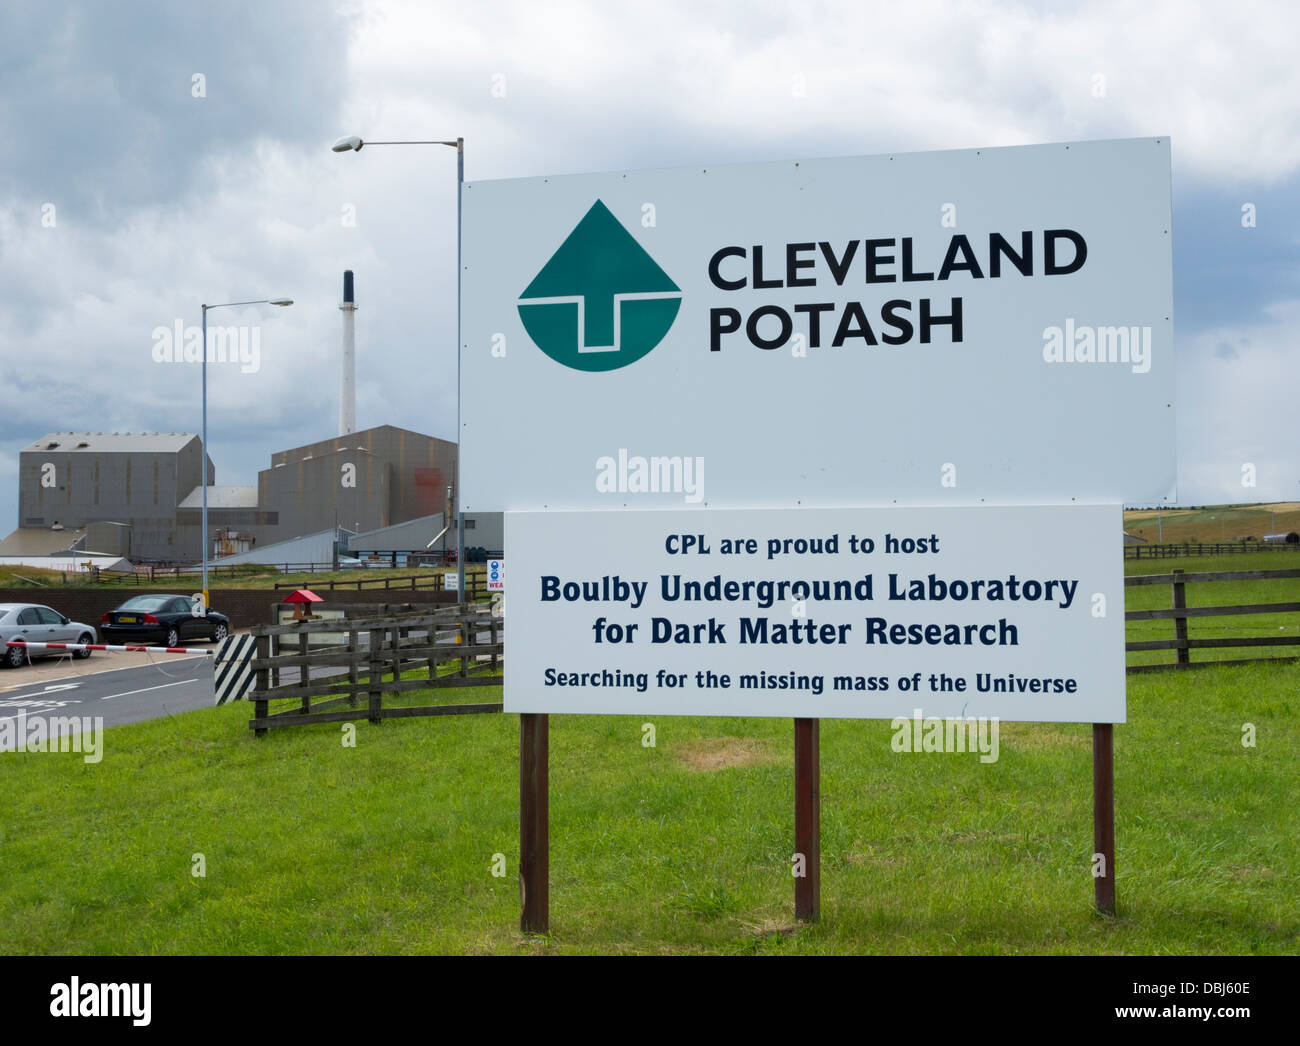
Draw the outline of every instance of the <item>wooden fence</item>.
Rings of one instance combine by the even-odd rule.
[[[1193,639],[1188,636],[1188,619],[1258,614],[1300,613],[1300,601],[1203,607],[1187,607],[1186,586],[1193,583],[1243,581],[1267,581],[1300,578],[1300,569],[1262,571],[1188,572],[1177,569],[1168,574],[1130,576],[1125,579],[1125,586],[1170,585],[1172,606],[1168,609],[1128,610],[1125,614],[1125,621],[1167,619],[1174,621],[1174,639],[1126,642],[1126,652],[1172,650],[1176,652],[1176,659],[1170,663],[1128,666],[1128,674],[1177,669],[1296,660],[1297,656],[1191,662],[1190,653],[1192,649],[1221,649],[1300,645],[1300,636],[1266,636]]]
[[[259,737],[272,727],[350,721],[363,717],[375,724],[385,718],[501,712],[501,703],[383,707],[383,696],[412,691],[502,685],[499,671],[503,661],[503,621],[482,607],[460,604],[435,611],[407,606],[400,610],[379,606],[346,618],[254,626],[249,633],[256,637],[255,686],[248,699],[256,705],[249,725]],[[312,647],[310,639],[315,632],[347,635],[345,644]],[[312,680],[312,667],[346,667],[346,674]],[[297,699],[298,706],[272,712],[268,703],[283,699]],[[438,667],[455,661],[452,673],[441,673]],[[402,679],[402,673],[418,669],[420,676]],[[283,683],[297,669],[297,682]],[[279,650],[272,651],[273,638]]]
[[[441,572],[400,576],[361,576],[355,579],[322,581],[311,585],[314,589],[343,590],[361,590],[365,589],[455,591],[446,587],[446,571]],[[488,595],[486,572],[480,571],[465,573],[466,588],[471,601]],[[302,588],[301,582],[276,582],[273,587],[277,590]]]
[[[1273,543],[1268,545],[1262,541],[1237,541],[1168,543],[1124,546],[1124,559],[1152,559],[1272,551],[1300,551],[1300,544]]]
[[[419,575],[389,576],[369,576],[365,569],[356,569],[358,576],[355,580],[323,580],[311,586],[320,588],[361,590],[365,589],[450,591],[445,586],[446,569]],[[90,580],[95,584],[120,586],[155,587],[160,581],[188,579],[198,583],[202,576],[201,568],[185,567],[141,566],[133,570],[122,571],[94,568],[89,571]],[[227,566],[209,566],[209,579],[235,579],[262,576],[271,571],[289,574],[335,572],[329,564],[242,564]],[[466,571],[466,587],[471,601],[489,596],[486,574],[483,570]],[[274,590],[303,588],[303,582],[274,582]]]
[[[202,567],[168,567],[151,565],[147,566],[141,565],[132,570],[119,571],[92,567],[89,572],[92,582],[97,584],[130,585],[153,587],[158,580],[186,578],[201,581]],[[209,566],[209,578],[239,578],[255,576],[273,568],[258,564],[242,564],[229,566]]]

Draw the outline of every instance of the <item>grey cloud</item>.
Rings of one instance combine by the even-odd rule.
[[[349,20],[326,4],[304,0],[267,3],[243,0],[213,4],[151,0],[129,4],[68,4],[8,0],[0,33],[0,135],[7,145],[0,199],[56,202],[61,220],[74,218],[80,223],[113,223],[134,206],[156,206],[177,199],[202,173],[208,152],[270,135],[289,145],[328,138],[331,119],[345,86]],[[190,79],[195,72],[206,76],[206,98],[193,98]]]

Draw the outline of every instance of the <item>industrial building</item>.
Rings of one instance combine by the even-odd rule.
[[[195,434],[51,433],[23,449],[19,456],[19,528],[0,543],[0,556],[49,545],[126,557],[136,563],[194,563],[202,558],[202,486],[206,470],[211,560],[337,527],[353,533],[376,530],[440,512],[455,512],[456,444],[391,426],[380,426],[272,454],[271,466],[259,473],[257,486],[215,486],[215,470]],[[77,539],[70,532],[85,530]]]
[[[215,470],[196,435],[183,433],[68,433],[50,433],[23,449],[19,455],[19,530],[0,543],[0,556],[9,548],[32,547],[35,531],[57,532],[86,528],[81,549],[157,561],[176,561],[199,555],[200,544],[189,546],[178,530],[177,509],[182,500],[205,481],[213,483]],[[111,527],[95,526],[104,523],[119,524]]]
[[[272,454],[270,467],[259,472],[256,485],[217,486],[214,465],[193,433],[51,433],[23,449],[19,456],[19,527],[0,543],[0,557],[100,553],[142,564],[195,564],[203,558],[202,522],[205,486],[209,536],[208,559],[214,562],[327,563],[359,537],[358,549],[370,557],[411,564],[442,557],[455,549],[457,444],[388,425],[356,431],[355,380],[355,286],[351,270],[343,278],[338,436]],[[502,515],[466,517],[466,548],[501,552]]]

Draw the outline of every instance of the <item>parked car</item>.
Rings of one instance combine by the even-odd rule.
[[[28,650],[21,647],[11,647],[2,645],[12,640],[21,640],[25,642],[93,644],[95,631],[91,626],[73,621],[48,606],[22,603],[0,604],[0,662],[7,667],[20,667],[31,658],[62,655],[64,651],[39,649]],[[91,657],[91,650],[73,651],[74,656],[83,659]]]
[[[153,644],[178,648],[193,639],[224,640],[229,633],[229,619],[209,608],[203,613],[195,613],[196,604],[188,597],[172,595],[139,595],[130,599],[114,610],[103,615],[98,632],[106,644]]]

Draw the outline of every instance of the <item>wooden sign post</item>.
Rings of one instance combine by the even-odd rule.
[[[1094,862],[1099,854],[1103,865],[1094,871],[1095,907],[1104,914],[1116,915],[1114,821],[1113,724],[1093,724],[1093,788]]]
[[[544,934],[549,932],[549,720],[548,714],[523,713],[520,717],[520,875],[522,909],[521,930],[526,933]]]
[[[811,923],[820,919],[820,771],[819,718],[795,718],[794,723],[795,757],[795,861],[802,861],[802,868],[795,867],[795,918],[799,921]]]

